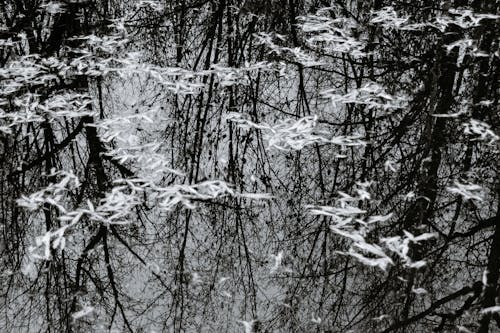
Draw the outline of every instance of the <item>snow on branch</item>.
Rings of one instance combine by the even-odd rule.
[[[483,201],[484,195],[483,191],[484,191],[482,187],[476,184],[465,184],[455,181],[453,186],[445,187],[448,192],[453,194],[457,194],[461,196],[466,200],[472,200]]]
[[[278,44],[273,40],[277,39],[283,41],[285,40],[283,36],[276,34],[263,33],[255,34],[255,36],[258,43],[266,46],[270,50],[269,53],[277,55],[283,57],[288,60],[294,62],[299,63],[305,67],[311,67],[324,65],[324,62],[317,60],[315,56],[306,51],[299,47],[293,47],[282,46]]]
[[[209,70],[199,72],[199,74],[203,74],[210,75],[212,74],[216,76],[221,87],[227,87],[237,85],[242,85],[244,86],[250,84],[249,73],[254,72],[265,70],[273,70],[274,64],[267,62],[259,62],[251,64],[246,62],[240,67],[229,67],[223,66],[219,64],[213,64]]]
[[[371,16],[370,23],[373,24],[378,24],[386,28],[390,28],[399,29],[405,26],[408,21],[409,17],[400,17],[392,6],[388,6],[379,10],[371,12]]]
[[[393,29],[406,31],[421,30],[427,27],[436,29],[444,33],[448,27],[452,25],[464,29],[469,29],[477,27],[481,25],[483,20],[495,20],[499,18],[499,15],[484,13],[479,14],[469,9],[451,9],[444,13],[427,22],[419,23],[411,23],[411,17],[403,15],[401,17],[392,6],[388,6],[379,10],[371,12],[370,24],[379,25],[386,29]]]
[[[48,204],[58,208],[62,213],[66,212],[63,201],[67,192],[80,186],[79,178],[71,172],[67,171],[56,171],[53,169],[50,174],[45,176],[52,178],[60,178],[59,182],[52,183],[40,190],[29,195],[22,195],[20,199],[16,200],[18,205],[26,208],[31,211],[34,211],[41,208],[44,204]]]
[[[366,144],[359,135],[347,136],[332,136],[326,131],[317,128],[317,116],[309,116],[298,119],[299,120],[291,119],[283,120],[273,125],[265,123],[256,123],[249,120],[245,119],[243,115],[239,113],[229,113],[225,120],[237,123],[240,128],[248,129],[251,128],[257,129],[263,132],[264,138],[268,143],[268,147],[284,151],[293,150],[300,150],[307,146],[317,143],[334,144],[342,146],[361,146]]]
[[[360,88],[352,89],[348,94],[339,94],[335,93],[336,89],[332,89],[323,91],[321,93],[323,97],[328,98],[334,103],[346,104],[350,103],[364,105],[370,108],[378,108],[384,110],[393,110],[405,108],[408,101],[406,97],[402,96],[392,95],[386,92],[385,88],[374,82],[367,82]]]
[[[46,231],[43,235],[36,237],[34,246],[29,247],[30,255],[33,260],[51,260],[51,249],[64,249],[66,243],[65,234],[68,230],[73,227],[85,216],[88,220],[109,225],[124,225],[129,224],[137,206],[145,203],[146,195],[150,196],[148,201],[154,201],[161,211],[169,211],[179,204],[188,209],[196,208],[195,202],[213,200],[228,196],[235,196],[253,200],[270,199],[270,195],[255,193],[237,193],[231,185],[223,181],[217,180],[206,181],[190,185],[176,185],[161,187],[147,180],[135,178],[131,179],[122,179],[115,181],[115,186],[95,205],[88,199],[86,205],[72,210],[68,208],[64,200],[66,192],[80,186],[78,178],[70,172],[61,171],[57,172],[53,171],[49,176],[61,178],[57,183],[52,183],[45,188],[28,196],[23,196],[17,200],[17,204],[32,211],[40,210],[44,204],[48,204],[58,209],[60,214],[58,218],[62,226],[57,229]],[[40,249],[42,254],[37,254]]]
[[[464,123],[464,133],[471,136],[474,136],[473,140],[478,141],[488,141],[488,144],[492,144],[496,141],[499,140],[499,136],[494,133],[491,129],[490,125],[484,122],[471,118],[469,122]]]
[[[440,17],[436,18],[435,26],[443,32],[449,25],[455,25],[463,29],[468,29],[480,26],[482,20],[497,20],[500,16],[492,14],[484,13],[481,14],[475,13],[471,10],[467,9],[450,9],[447,14]]]
[[[44,188],[27,196],[23,195],[17,202],[18,205],[32,211],[42,210],[42,206],[49,205],[58,209],[60,214],[59,219],[61,222],[70,221],[70,223],[62,226],[56,230],[49,230],[44,235],[36,237],[35,242],[35,246],[28,248],[33,259],[49,260],[51,257],[51,248],[55,249],[58,248],[64,249],[65,245],[65,241],[64,234],[69,227],[77,223],[83,214],[82,213],[70,211],[67,206],[67,193],[79,187],[80,183],[78,177],[71,172],[67,171],[56,171],[53,169],[47,177],[59,179],[59,181],[51,183]],[[36,249],[42,249],[43,255],[35,254]]]
[[[89,95],[84,94],[65,92],[67,93],[54,94],[42,100],[39,94],[27,93],[13,99],[13,104],[17,107],[15,111],[4,112],[0,107],[0,121],[5,124],[0,130],[8,134],[12,132],[12,128],[23,124],[41,122],[59,117],[74,118],[86,116],[91,116],[95,114],[91,107],[92,101]]]
[[[155,197],[159,202],[160,207],[165,210],[170,210],[178,204],[183,204],[186,208],[193,209],[196,207],[193,202],[195,200],[206,200],[215,199],[222,196],[230,195],[234,195],[235,193],[231,186],[227,182],[216,180],[211,181],[206,181],[191,185],[175,185],[167,187],[155,187],[156,194]]]
[[[369,54],[364,51],[366,47],[366,42],[360,39],[356,36],[355,31],[359,29],[357,22],[350,18],[343,17],[333,18],[323,14],[323,10],[313,15],[302,16],[298,17],[299,22],[298,26],[306,35],[306,41],[309,46],[315,49],[335,53],[347,53],[354,57],[363,57]]]
[[[368,243],[366,239],[375,224],[387,222],[393,218],[392,214],[383,215],[363,216],[368,212],[357,207],[356,203],[370,198],[369,194],[367,195],[370,183],[358,183],[356,190],[357,194],[353,196],[340,192],[337,199],[339,206],[306,206],[310,214],[328,216],[331,220],[330,230],[334,233],[343,237],[351,241],[351,245],[347,252],[338,251],[339,254],[350,256],[357,259],[360,262],[365,265],[378,268],[385,271],[389,265],[396,264],[391,256],[394,254],[399,258],[405,267],[414,268],[418,268],[425,265],[425,261],[413,261],[408,255],[411,243],[416,243],[430,239],[437,235],[430,233],[426,233],[416,236],[406,231],[403,231],[403,236],[385,237],[379,239],[379,244]]]

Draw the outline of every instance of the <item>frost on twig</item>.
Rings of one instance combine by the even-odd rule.
[[[268,143],[268,147],[284,151],[293,150],[300,150],[307,146],[318,143],[329,144],[334,144],[342,146],[361,146],[366,144],[361,139],[362,137],[358,135],[350,136],[332,136],[327,132],[317,128],[317,116],[310,116],[301,118],[297,120],[289,119],[281,121],[273,125],[265,123],[256,123],[244,118],[242,114],[236,113],[231,113],[225,118],[228,120],[238,124],[239,128],[252,128],[260,130],[263,134],[264,138]]]

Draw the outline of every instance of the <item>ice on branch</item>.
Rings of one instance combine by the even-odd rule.
[[[390,160],[386,160],[384,163],[384,170],[387,171],[395,172],[397,171],[396,167],[396,163],[394,161]]]
[[[127,34],[121,22],[115,22],[113,26],[116,30],[116,34],[100,37],[93,35],[77,38],[85,44],[81,49],[75,49],[72,51],[81,55],[72,60],[70,64],[74,74],[92,76],[96,77],[114,73],[125,79],[135,76],[152,79],[166,89],[177,94],[192,94],[198,91],[204,87],[201,78],[209,74],[207,71],[195,72],[177,67],[165,67],[158,66],[144,62],[142,58],[142,54],[137,52],[125,52],[129,40],[123,36]],[[101,57],[95,57],[96,52],[102,55]]]
[[[265,193],[240,193],[234,190],[232,185],[220,180],[209,180],[194,184],[181,184],[164,187],[156,184],[146,178],[141,179],[137,178],[133,179],[123,179],[116,182],[126,184],[129,190],[137,194],[142,193],[148,196],[150,201],[157,203],[160,209],[166,211],[172,210],[176,206],[180,204],[188,209],[192,209],[196,208],[195,202],[214,200],[228,196],[240,197],[252,200],[265,200],[273,197]],[[129,203],[133,204],[132,199]]]
[[[429,292],[426,289],[422,288],[412,288],[412,292],[418,295],[428,294],[427,293]]]
[[[21,56],[9,62],[0,69],[0,77],[2,81],[0,88],[0,132],[9,134],[19,125],[31,122],[42,122],[64,117],[79,117],[96,115],[90,97],[67,89],[65,93],[54,93],[62,83],[71,87],[76,83],[76,88],[80,88],[81,76],[89,77],[89,84],[92,84],[92,78],[100,78],[112,73],[125,79],[133,77],[149,78],[175,94],[193,94],[204,88],[203,77],[222,72],[222,83],[228,85],[243,83],[248,72],[267,67],[264,63],[249,65],[238,70],[218,68],[197,72],[175,67],[161,67],[143,62],[141,53],[133,52],[126,52],[129,42],[126,37],[127,33],[123,23],[118,20],[108,27],[112,33],[106,36],[92,35],[70,38],[72,42],[79,43],[79,47],[63,49],[60,57],[42,57],[38,55]],[[47,96],[44,91],[51,88],[54,92]],[[12,105],[16,106],[15,110],[5,108]],[[65,57],[66,52],[71,52],[72,57]]]
[[[348,205],[343,207],[320,206],[306,206],[306,208],[310,208],[310,213],[314,215],[319,215],[335,217],[346,217],[366,213],[366,211],[353,206]]]
[[[390,258],[382,251],[380,247],[363,242],[354,243],[353,247],[357,247],[365,253],[362,254],[352,248],[346,253],[343,253],[355,258],[363,264],[367,266],[379,267],[382,270],[386,272],[387,266],[394,263],[391,258]],[[366,255],[372,255],[368,257]]]
[[[284,253],[282,252],[284,251],[280,251],[277,255],[272,255],[273,261],[273,265],[270,270],[270,272],[271,274],[275,272],[281,267]]]
[[[159,181],[159,180],[166,175],[171,174],[178,176],[184,176],[185,174],[179,170],[171,168],[171,164],[167,156],[161,152],[161,145],[157,143],[149,143],[145,144],[117,148],[109,151],[107,155],[118,161],[120,164],[131,163],[130,169],[134,172],[137,177],[153,182]],[[129,142],[138,140],[138,137],[132,138],[129,137],[125,142]]]
[[[35,246],[30,248],[30,255],[35,259],[50,260],[52,249],[64,249],[66,241],[64,236],[67,230],[72,227],[85,215],[89,220],[107,224],[128,224],[130,215],[134,213],[134,208],[143,203],[143,195],[147,193],[152,199],[156,201],[162,210],[172,210],[176,205],[181,204],[189,209],[195,208],[195,201],[211,200],[230,195],[240,195],[245,197],[245,194],[237,194],[230,185],[222,181],[207,181],[191,185],[175,185],[167,187],[159,187],[145,180],[135,179],[126,179],[117,181],[117,185],[112,188],[96,206],[89,200],[86,206],[73,210],[66,209],[61,201],[70,184],[74,187],[79,185],[77,178],[71,174],[58,171],[50,176],[63,176],[62,180],[56,184],[52,184],[43,190],[18,200],[19,204],[32,210],[36,210],[43,204],[47,203],[57,207],[61,214],[58,219],[65,225],[55,230],[48,231],[43,235],[36,238]],[[263,195],[254,198],[262,199]]]
[[[248,321],[238,320],[238,323],[242,324],[244,328],[244,332],[246,333],[250,333],[254,332],[254,327],[256,322],[257,322],[256,320]]]
[[[55,249],[60,248],[60,250],[64,250],[66,242],[66,240],[64,236],[66,231],[71,225],[66,225],[54,231],[48,231],[43,235],[35,238],[35,246],[31,246],[29,249],[30,254],[33,259],[46,260],[51,260],[51,249]],[[35,251],[41,249],[43,254],[41,255],[36,253]]]
[[[148,111],[134,114],[124,114],[119,116],[98,121],[92,125],[100,129],[99,136],[102,141],[107,143],[114,140],[119,144],[125,144],[127,148],[132,149],[136,146],[140,148],[139,142],[132,144],[130,137],[132,136],[131,127],[134,128],[139,124],[143,125],[148,124],[153,124],[154,122],[155,110]]]
[[[81,37],[74,38],[85,42],[88,51],[92,52],[94,54],[98,52],[111,55],[118,54],[122,51],[129,41],[121,35],[118,34],[114,35],[107,35],[103,36],[89,35]]]
[[[495,313],[499,313],[500,311],[500,306],[493,306],[491,307],[483,308],[481,311],[482,314]]]
[[[17,107],[17,111],[9,112],[5,112],[0,109],[0,120],[5,121],[7,128],[12,128],[18,125],[33,122],[40,122],[61,117],[73,118],[86,116],[90,116],[95,114],[91,107],[92,101],[88,95],[73,93],[56,94],[47,98],[42,101],[39,94],[27,93],[13,99],[13,103]]]
[[[38,55],[30,55],[21,57],[17,60],[9,62],[6,66],[0,68],[0,78],[2,78],[2,85],[0,85],[0,95],[5,96],[21,92],[22,89],[28,87],[48,85],[59,82],[63,78],[70,67],[62,61],[53,57],[47,58],[42,58]]]
[[[465,52],[466,50],[470,49],[474,46],[475,42],[473,39],[467,38],[463,38],[446,45],[445,48],[446,46],[447,53],[450,53],[453,49],[458,48],[462,51],[460,51],[461,54]],[[473,50],[477,52],[477,48]]]
[[[431,239],[436,237],[436,233],[426,233],[416,236],[406,231],[403,230],[404,236],[398,236],[383,238],[380,239],[380,242],[384,244],[387,249],[395,254],[399,257],[406,267],[413,268],[419,268],[425,266],[425,262],[420,260],[421,261],[413,261],[408,255],[410,248],[410,243],[417,243]]]
[[[226,118],[227,120],[238,124],[239,127],[246,129],[252,128],[260,130],[263,134],[264,138],[268,143],[268,147],[284,151],[293,150],[300,150],[307,146],[318,143],[329,144],[334,144],[342,146],[361,146],[366,144],[361,139],[362,137],[358,135],[350,136],[332,136],[326,131],[317,128],[317,116],[309,116],[301,118],[297,120],[293,119],[284,120],[272,125],[265,123],[256,123],[249,120],[245,119],[243,115],[238,113],[230,113]]]
[[[52,118],[63,117],[71,118],[95,115],[95,111],[93,111],[91,107],[92,103],[92,98],[88,95],[76,93],[65,93],[61,94],[53,95],[38,105],[40,111]]]
[[[70,221],[70,223],[64,225],[56,230],[47,231],[44,235],[36,237],[35,241],[35,245],[29,248],[32,258],[35,259],[49,260],[51,257],[51,249],[55,249],[59,248],[63,251],[66,241],[64,235],[67,229],[79,221],[82,215],[82,213],[72,211],[67,207],[66,194],[70,191],[80,186],[79,178],[72,173],[65,171],[58,171],[52,170],[51,174],[46,176],[50,178],[59,179],[59,181],[50,184],[44,188],[27,196],[24,195],[16,201],[19,206],[24,207],[31,211],[36,211],[41,209],[45,205],[49,205],[58,209],[60,216],[57,218],[62,222]],[[43,254],[36,254],[36,250],[41,250]]]

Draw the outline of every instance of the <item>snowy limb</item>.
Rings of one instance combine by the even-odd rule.
[[[500,138],[500,137],[493,132],[490,125],[481,121],[476,120],[471,118],[470,122],[464,123],[464,130],[465,134],[476,137],[472,140],[483,141],[488,141],[488,144],[492,144]]]
[[[281,36],[277,34],[259,33],[255,35],[257,42],[265,46],[269,49],[269,53],[278,55],[292,62],[298,63],[305,67],[311,67],[324,65],[324,62],[317,60],[317,57],[316,57],[303,49],[299,47],[292,47],[282,46],[274,42],[275,39],[282,40]]]
[[[437,236],[433,233],[426,233],[416,236],[406,231],[403,231],[403,236],[383,237],[379,239],[379,244],[367,243],[366,238],[374,223],[383,223],[391,219],[394,214],[367,216],[369,217],[363,217],[367,212],[356,207],[350,204],[361,200],[365,200],[371,198],[365,194],[370,183],[358,183],[358,188],[355,196],[340,192],[338,200],[340,207],[332,206],[306,206],[309,210],[310,214],[327,216],[331,218],[333,223],[330,226],[330,230],[334,233],[350,240],[352,244],[347,252],[338,251],[338,253],[356,258],[360,262],[365,265],[379,268],[386,272],[387,266],[396,264],[390,256],[393,254],[397,255],[401,260],[404,266],[410,268],[419,268],[425,265],[425,261],[413,261],[409,256],[410,244],[425,241]]]
[[[418,31],[427,28],[432,28],[444,32],[451,25],[457,26],[463,29],[470,29],[480,26],[483,20],[497,20],[500,16],[498,15],[487,13],[476,13],[469,9],[451,9],[444,13],[427,22],[421,23],[412,23],[412,18],[408,16],[400,16],[392,6],[388,6],[376,11],[372,11],[370,23],[373,24],[379,25],[388,30],[392,29],[404,31]]]
[[[384,167],[385,171],[387,171],[396,172],[397,170],[395,166],[395,162],[390,160],[386,160],[385,164],[384,162]]]
[[[274,263],[270,270],[270,272],[271,274],[277,271],[280,267],[282,263],[283,257],[283,251],[281,251],[276,255],[272,255],[273,259],[274,259]]]
[[[39,210],[45,203],[58,208],[62,214],[66,212],[65,204],[63,201],[68,191],[70,191],[80,186],[80,182],[77,176],[68,171],[57,171],[53,168],[52,171],[49,175],[45,175],[49,178],[60,178],[59,182],[50,183],[49,185],[42,189],[29,195],[22,195],[17,201],[18,205],[26,208],[31,211]]]
[[[445,187],[448,192],[453,194],[457,194],[461,196],[466,200],[472,200],[483,201],[484,196],[482,187],[476,184],[465,184],[455,181],[453,186]]]
[[[481,311],[482,314],[495,313],[499,313],[500,311],[500,306],[493,306],[491,307],[483,308]]]
[[[355,37],[353,32],[358,28],[357,22],[350,18],[343,17],[333,18],[321,10],[316,13],[317,14],[298,17],[299,27],[306,35],[306,42],[311,48],[332,53],[348,53],[354,57],[363,57],[369,55],[365,51],[366,43],[358,38]]]
[[[436,18],[435,26],[439,29],[444,32],[449,25],[454,25],[458,26],[463,29],[468,29],[480,26],[482,20],[497,20],[500,16],[494,14],[484,13],[478,14],[471,10],[467,9],[450,9],[447,14],[440,17]]]
[[[379,10],[371,12],[371,18],[370,23],[375,24],[379,24],[385,28],[391,29],[391,28],[395,29],[399,29],[405,26],[409,19],[408,17],[400,17],[392,6],[388,6]]]
[[[346,94],[337,94],[335,89],[331,89],[322,91],[321,94],[324,98],[329,98],[333,104],[356,104],[365,105],[369,108],[377,108],[383,110],[395,110],[405,108],[408,101],[406,97],[393,95],[387,93],[384,87],[374,82],[367,82],[360,88],[351,89],[351,91]]]
[[[238,113],[231,113],[225,118],[229,121],[236,123],[242,128],[254,128],[263,132],[264,139],[268,142],[268,147],[284,151],[293,150],[300,150],[307,146],[318,143],[331,144],[335,144],[341,146],[361,146],[366,144],[361,140],[361,136],[332,136],[327,132],[317,128],[317,116],[308,116],[295,120],[289,119],[281,121],[276,124],[272,125],[265,123],[258,123],[245,119],[243,115]]]
[[[88,315],[95,311],[94,307],[90,306],[84,306],[81,310],[72,314],[73,319],[75,319],[76,320]]]
[[[245,332],[246,333],[252,333],[253,331],[254,326],[256,322],[256,320],[248,321],[239,320],[238,323],[242,324],[244,328]]]

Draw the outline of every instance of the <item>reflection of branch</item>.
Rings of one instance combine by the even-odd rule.
[[[455,232],[451,235],[449,236],[449,240],[461,237],[469,237],[474,235],[475,233],[487,228],[495,226],[496,221],[496,217],[494,217],[481,221],[481,223],[475,226],[464,232]]]
[[[78,292],[80,288],[80,283],[81,273],[83,269],[83,262],[87,257],[88,252],[96,247],[96,245],[102,240],[105,231],[105,227],[101,225],[98,231],[90,240],[89,244],[87,245],[78,259],[76,271],[75,284],[76,291]],[[76,305],[76,293],[73,299],[72,305],[70,310],[74,313]]]
[[[483,311],[483,314],[479,322],[480,326],[478,332],[483,333],[489,332],[490,322],[493,314],[489,311],[484,312],[485,309],[495,306],[496,302],[497,289],[500,273],[500,209],[494,219],[496,225],[493,240],[490,246],[486,271],[486,279],[483,293],[483,297],[481,306]],[[500,195],[500,186],[498,189]]]
[[[436,309],[445,304],[455,299],[465,295],[469,293],[474,292],[474,299],[481,293],[482,287],[482,282],[475,282],[473,287],[468,286],[461,289],[452,294],[440,299],[435,302],[426,310],[416,315],[401,322],[397,322],[386,329],[382,333],[390,332],[404,327],[412,323],[424,318],[429,315],[433,314]],[[470,301],[470,298],[466,303]]]
[[[124,319],[125,324],[130,332],[134,332],[133,331],[129,323],[124,310],[123,306],[119,300],[118,292],[114,278],[114,274],[113,270],[111,266],[108,246],[107,239],[107,228],[102,226],[101,227],[104,231],[103,239],[103,243],[105,262],[108,278],[110,282],[115,300],[115,306],[118,306],[122,315],[123,321]],[[111,329],[112,322],[111,320],[110,325]]]
[[[446,323],[447,320],[452,321],[461,316],[465,311],[469,309],[475,300],[480,296],[482,289],[482,285],[480,282],[476,282],[473,286],[474,294],[469,297],[464,303],[462,307],[450,313],[443,314],[433,313],[442,318],[440,325],[433,331],[441,331]]]
[[[147,267],[147,265],[146,261],[133,250],[129,245],[119,234],[116,230],[115,226],[110,226],[111,231],[115,238],[123,245],[128,249],[130,253],[138,259],[143,265]],[[150,272],[154,275],[165,289],[172,293],[172,291],[170,287],[165,284],[160,275],[155,272]]]
[[[129,177],[134,175],[134,172],[129,169],[122,164],[117,161],[110,156],[106,154],[101,154],[102,158],[108,161],[112,164],[121,172],[122,176]]]
[[[54,148],[43,155],[39,157],[27,164],[23,164],[20,170],[14,171],[7,176],[8,179],[11,179],[16,176],[27,171],[40,164],[47,159],[54,157],[56,153],[57,153],[63,149],[72,142],[81,131],[86,122],[84,117],[78,124],[76,128],[62,141],[59,143],[54,145]]]

